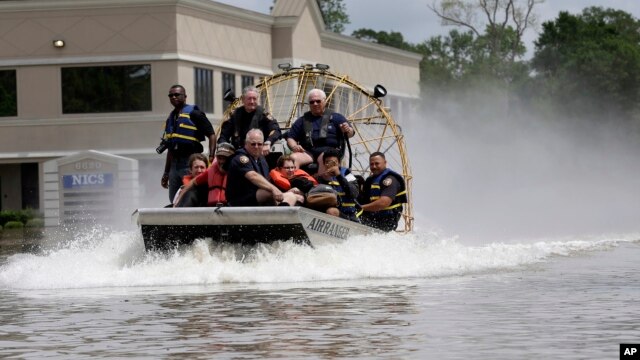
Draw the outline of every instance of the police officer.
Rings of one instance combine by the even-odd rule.
[[[292,156],[297,166],[303,166],[317,161],[318,167],[318,172],[323,174],[326,170],[322,155],[327,149],[342,149],[342,145],[344,141],[344,136],[353,137],[355,133],[354,129],[351,127],[344,116],[338,113],[325,113],[326,101],[326,93],[319,89],[311,89],[307,95],[310,111],[306,113],[295,121],[288,133],[287,138],[288,147],[293,151]]]
[[[189,173],[188,159],[192,153],[203,153],[203,147],[201,143],[207,136],[209,144],[209,161],[213,159],[216,144],[214,131],[212,125],[206,116],[204,112],[200,111],[196,105],[190,105],[186,103],[187,96],[184,87],[180,85],[175,85],[170,88],[168,96],[171,104],[174,108],[167,118],[163,138],[167,144],[168,151],[165,164],[165,169],[161,181],[161,186],[169,189],[169,197],[171,202],[174,198],[175,194],[182,184],[182,178]]]
[[[241,98],[243,105],[234,110],[229,119],[222,123],[221,132],[218,143],[224,142],[233,144],[237,150],[244,147],[247,132],[251,129],[258,128],[263,132],[265,138],[263,140],[263,155],[268,155],[270,151],[270,145],[281,138],[282,134],[279,126],[276,120],[258,104],[259,94],[258,89],[252,86],[248,86],[243,89]]]
[[[351,172],[348,168],[340,166],[339,152],[335,149],[329,149],[324,154],[324,165],[327,170],[323,173],[319,173],[316,177],[319,183],[331,185],[336,190],[338,197],[338,204],[337,208],[329,208],[326,212],[331,215],[338,216],[355,222],[359,222],[358,218],[356,215],[357,211],[355,199],[359,196],[359,189],[356,177]]]
[[[252,129],[247,132],[245,142],[245,147],[236,151],[235,155],[231,161],[227,181],[226,198],[230,206],[243,206],[276,205],[282,204],[293,206],[298,200],[297,196],[292,192],[288,192],[284,193],[270,182],[269,172],[269,168],[262,153],[264,135],[260,129]]]
[[[361,212],[359,213],[361,222],[366,225],[388,232],[396,229],[403,210],[402,204],[407,202],[406,189],[405,181],[401,175],[387,168],[386,158],[384,154],[380,152],[375,152],[370,155],[370,168],[371,174],[366,180],[360,198]]]

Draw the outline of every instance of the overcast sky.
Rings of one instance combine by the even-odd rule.
[[[368,28],[378,31],[396,31],[401,33],[407,42],[414,43],[419,43],[433,36],[441,34],[447,34],[452,27],[445,27],[441,25],[439,20],[426,5],[432,4],[434,0],[344,0],[351,23],[346,28],[345,35],[349,35],[355,30],[362,28]],[[580,13],[584,7],[597,6],[608,7],[628,12],[640,19],[640,1],[636,0],[547,0],[542,4],[538,4],[535,8],[541,23],[555,19],[560,11],[568,11],[572,13]],[[227,4],[268,14],[270,6],[274,4],[272,0],[214,0]],[[533,47],[532,42],[537,38],[540,24],[534,29],[530,30],[525,35],[525,41],[531,53]]]

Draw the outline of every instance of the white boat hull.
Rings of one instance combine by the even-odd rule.
[[[270,243],[276,241],[289,241],[316,246],[321,244],[342,241],[351,236],[376,233],[377,230],[357,223],[301,207],[266,207],[227,207],[215,208],[211,207],[189,208],[142,208],[135,211],[132,216],[132,221],[140,226],[146,250],[166,250],[181,244],[188,244],[197,239],[210,238],[214,242],[237,243],[251,245],[258,243]]]

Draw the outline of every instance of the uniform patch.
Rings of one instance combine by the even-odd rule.
[[[247,164],[249,162],[249,158],[247,156],[241,155],[239,159],[239,161],[243,164]]]
[[[390,177],[388,177],[384,179],[382,183],[385,186],[389,186],[392,182],[392,178]]]

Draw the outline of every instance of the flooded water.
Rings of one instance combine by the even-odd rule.
[[[95,231],[34,252],[3,253],[0,263],[0,358],[88,358],[99,357],[182,358],[375,358],[502,359],[524,358],[533,359],[618,358],[619,343],[640,343],[638,274],[640,270],[640,234],[538,240],[520,243],[491,243],[473,247],[430,233],[353,238],[342,244],[312,249],[285,243],[256,249],[210,248],[206,241],[167,255],[145,253],[138,232]]]

